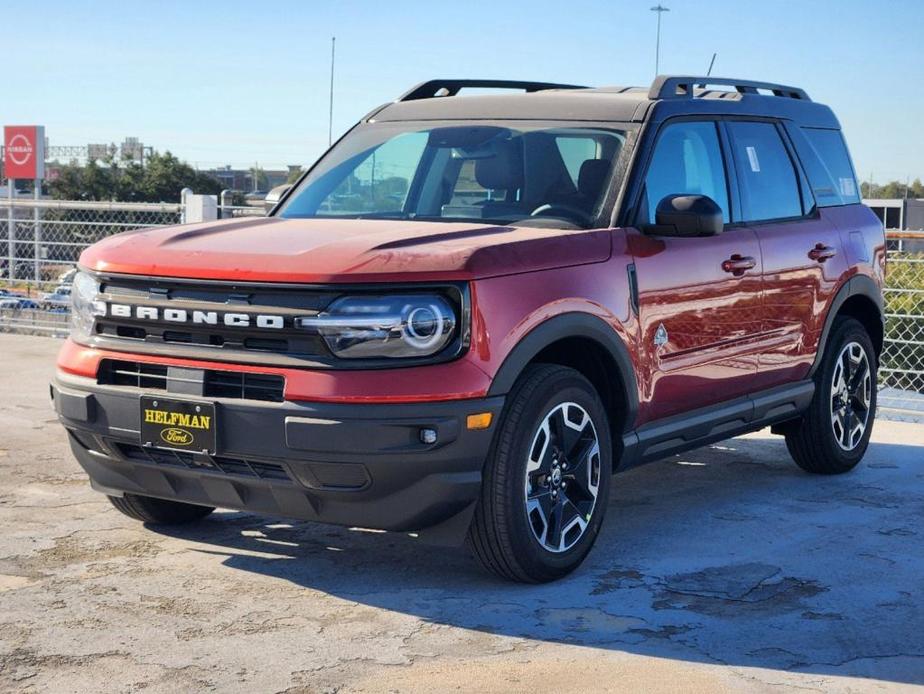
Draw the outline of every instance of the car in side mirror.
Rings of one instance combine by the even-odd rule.
[[[645,226],[645,233],[656,236],[689,237],[712,236],[722,233],[724,228],[723,211],[713,199],[705,195],[682,194],[665,196],[658,204],[656,210],[656,224]]]
[[[269,191],[264,199],[264,208],[266,213],[270,212],[284,195],[292,188],[292,184],[284,184],[274,187]]]

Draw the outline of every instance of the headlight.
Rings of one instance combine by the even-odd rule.
[[[378,296],[346,296],[334,301],[327,310],[317,316],[295,318],[295,326],[319,332],[335,356],[346,359],[427,357],[437,354],[449,344],[456,334],[459,321],[451,304],[439,294],[407,294]]]
[[[106,315],[106,304],[98,298],[99,290],[99,283],[91,276],[80,271],[74,278],[71,295],[71,328],[74,335],[89,336],[93,333],[93,324],[96,317]]]

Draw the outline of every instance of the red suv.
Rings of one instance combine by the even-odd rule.
[[[590,88],[540,83],[452,80],[428,81],[362,119],[287,192],[269,216],[136,231],[110,237],[83,252],[73,291],[73,329],[60,354],[51,394],[75,455],[96,487],[123,513],[149,523],[193,522],[219,506],[345,525],[412,532],[440,544],[467,540],[479,560],[496,574],[519,581],[550,581],[574,569],[591,549],[604,519],[612,472],[770,425],[803,470],[830,475],[852,469],[866,452],[875,413],[877,360],[883,341],[882,283],[885,255],[882,225],[860,201],[856,178],[836,117],[797,88],[758,82],[696,77],[660,77],[648,88]]]

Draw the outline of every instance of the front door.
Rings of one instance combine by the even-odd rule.
[[[761,255],[756,233],[744,226],[729,228],[718,236],[690,238],[648,236],[635,229],[629,230],[629,246],[633,253],[638,291],[640,361],[644,364],[640,415],[646,422],[751,393],[758,360],[761,325]],[[730,199],[725,163],[716,122],[699,120],[674,122],[661,128],[648,169],[638,224],[653,223],[659,200],[670,194],[696,194],[709,196],[723,209],[726,222],[730,222]]]

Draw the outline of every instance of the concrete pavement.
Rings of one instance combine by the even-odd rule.
[[[225,511],[183,530],[154,531],[121,516],[87,484],[49,407],[47,393],[57,340],[0,334],[0,609],[0,691],[150,692],[585,691],[904,691],[924,686],[924,425],[879,421],[869,453],[856,472],[824,479],[804,474],[789,460],[783,441],[765,430],[616,476],[603,535],[585,565],[570,578],[544,587],[503,584],[480,572],[464,550],[433,549],[409,537],[281,520]]]

